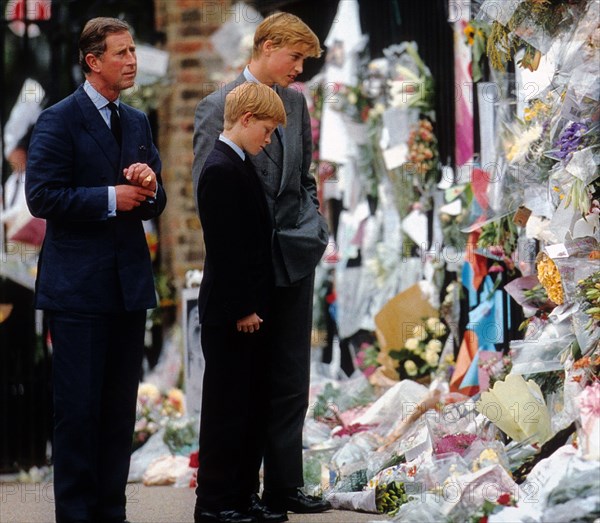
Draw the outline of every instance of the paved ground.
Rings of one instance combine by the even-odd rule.
[[[194,490],[187,488],[163,487],[146,487],[140,484],[129,484],[127,492],[128,502],[128,519],[133,523],[193,523]],[[48,483],[27,484],[11,482],[0,483],[0,523],[55,523],[52,485]],[[303,515],[289,514],[289,523],[357,523],[377,521],[388,521],[386,518],[372,514],[364,514],[347,511],[331,511],[315,515]]]

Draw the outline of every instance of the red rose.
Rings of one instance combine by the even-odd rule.
[[[497,503],[504,506],[507,506],[511,505],[511,498],[510,494],[506,493],[500,495],[497,500]]]
[[[200,452],[196,451],[190,454],[189,467],[194,468],[198,468],[199,466],[199,453]]]

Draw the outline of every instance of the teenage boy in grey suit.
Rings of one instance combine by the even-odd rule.
[[[193,179],[196,194],[200,172],[213,145],[223,128],[225,95],[246,80],[272,86],[282,99],[287,115],[287,127],[274,132],[275,138],[252,161],[263,187],[272,221],[272,252],[275,283],[273,303],[271,341],[267,358],[269,378],[268,384],[270,403],[264,464],[264,493],[262,501],[267,508],[277,512],[292,511],[300,513],[320,512],[331,508],[327,501],[303,495],[302,432],[308,401],[314,272],[328,242],[327,224],[320,214],[315,181],[309,170],[312,152],[310,120],[306,102],[302,94],[288,87],[302,71],[303,62],[306,57],[318,57],[321,53],[318,38],[297,16],[281,12],[265,18],[254,34],[253,54],[249,64],[237,79],[206,97],[198,105],[195,116]]]

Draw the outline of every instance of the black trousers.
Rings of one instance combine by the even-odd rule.
[[[214,511],[234,509],[243,511],[247,509],[250,495],[254,492],[264,450],[267,403],[266,389],[267,379],[267,351],[270,321],[267,317],[258,332],[252,333],[238,333],[235,325],[227,326],[202,325],[201,332],[202,349],[205,359],[199,444],[199,464],[196,494],[196,507]]]
[[[53,350],[54,443],[53,448],[55,509],[57,523],[76,522],[121,522],[125,521],[126,487],[130,460],[140,368],[143,353],[146,311],[141,311],[112,314],[89,314],[51,311],[47,315]]]
[[[310,371],[310,356],[313,301],[314,273],[300,281],[298,285],[290,287],[277,287],[274,293],[271,318],[271,340],[268,356],[268,382],[269,412],[267,424],[267,436],[264,460],[264,490],[273,491],[303,486],[302,432],[308,404]]]

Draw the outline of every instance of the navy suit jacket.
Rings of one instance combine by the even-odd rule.
[[[271,224],[264,194],[259,180],[248,158],[244,162],[230,146],[221,141],[217,140],[205,163],[199,178],[197,195],[206,251],[202,282],[199,293],[200,324],[234,326],[236,321],[254,312],[264,319],[267,314],[273,283],[271,256]]]
[[[167,204],[160,176],[161,162],[152,138],[149,123],[145,114],[122,103],[120,109],[122,143],[121,150],[101,115],[81,86],[70,96],[42,112],[34,128],[29,150],[25,185],[28,205],[32,214],[47,221],[46,235],[40,255],[36,285],[36,308],[47,310],[98,313],[141,310],[156,307],[156,300],[151,262],[142,221],[157,217]],[[116,217],[108,218],[108,187],[126,183],[122,170],[135,162],[147,163],[157,175],[158,187],[156,196],[130,212],[118,212]]]

